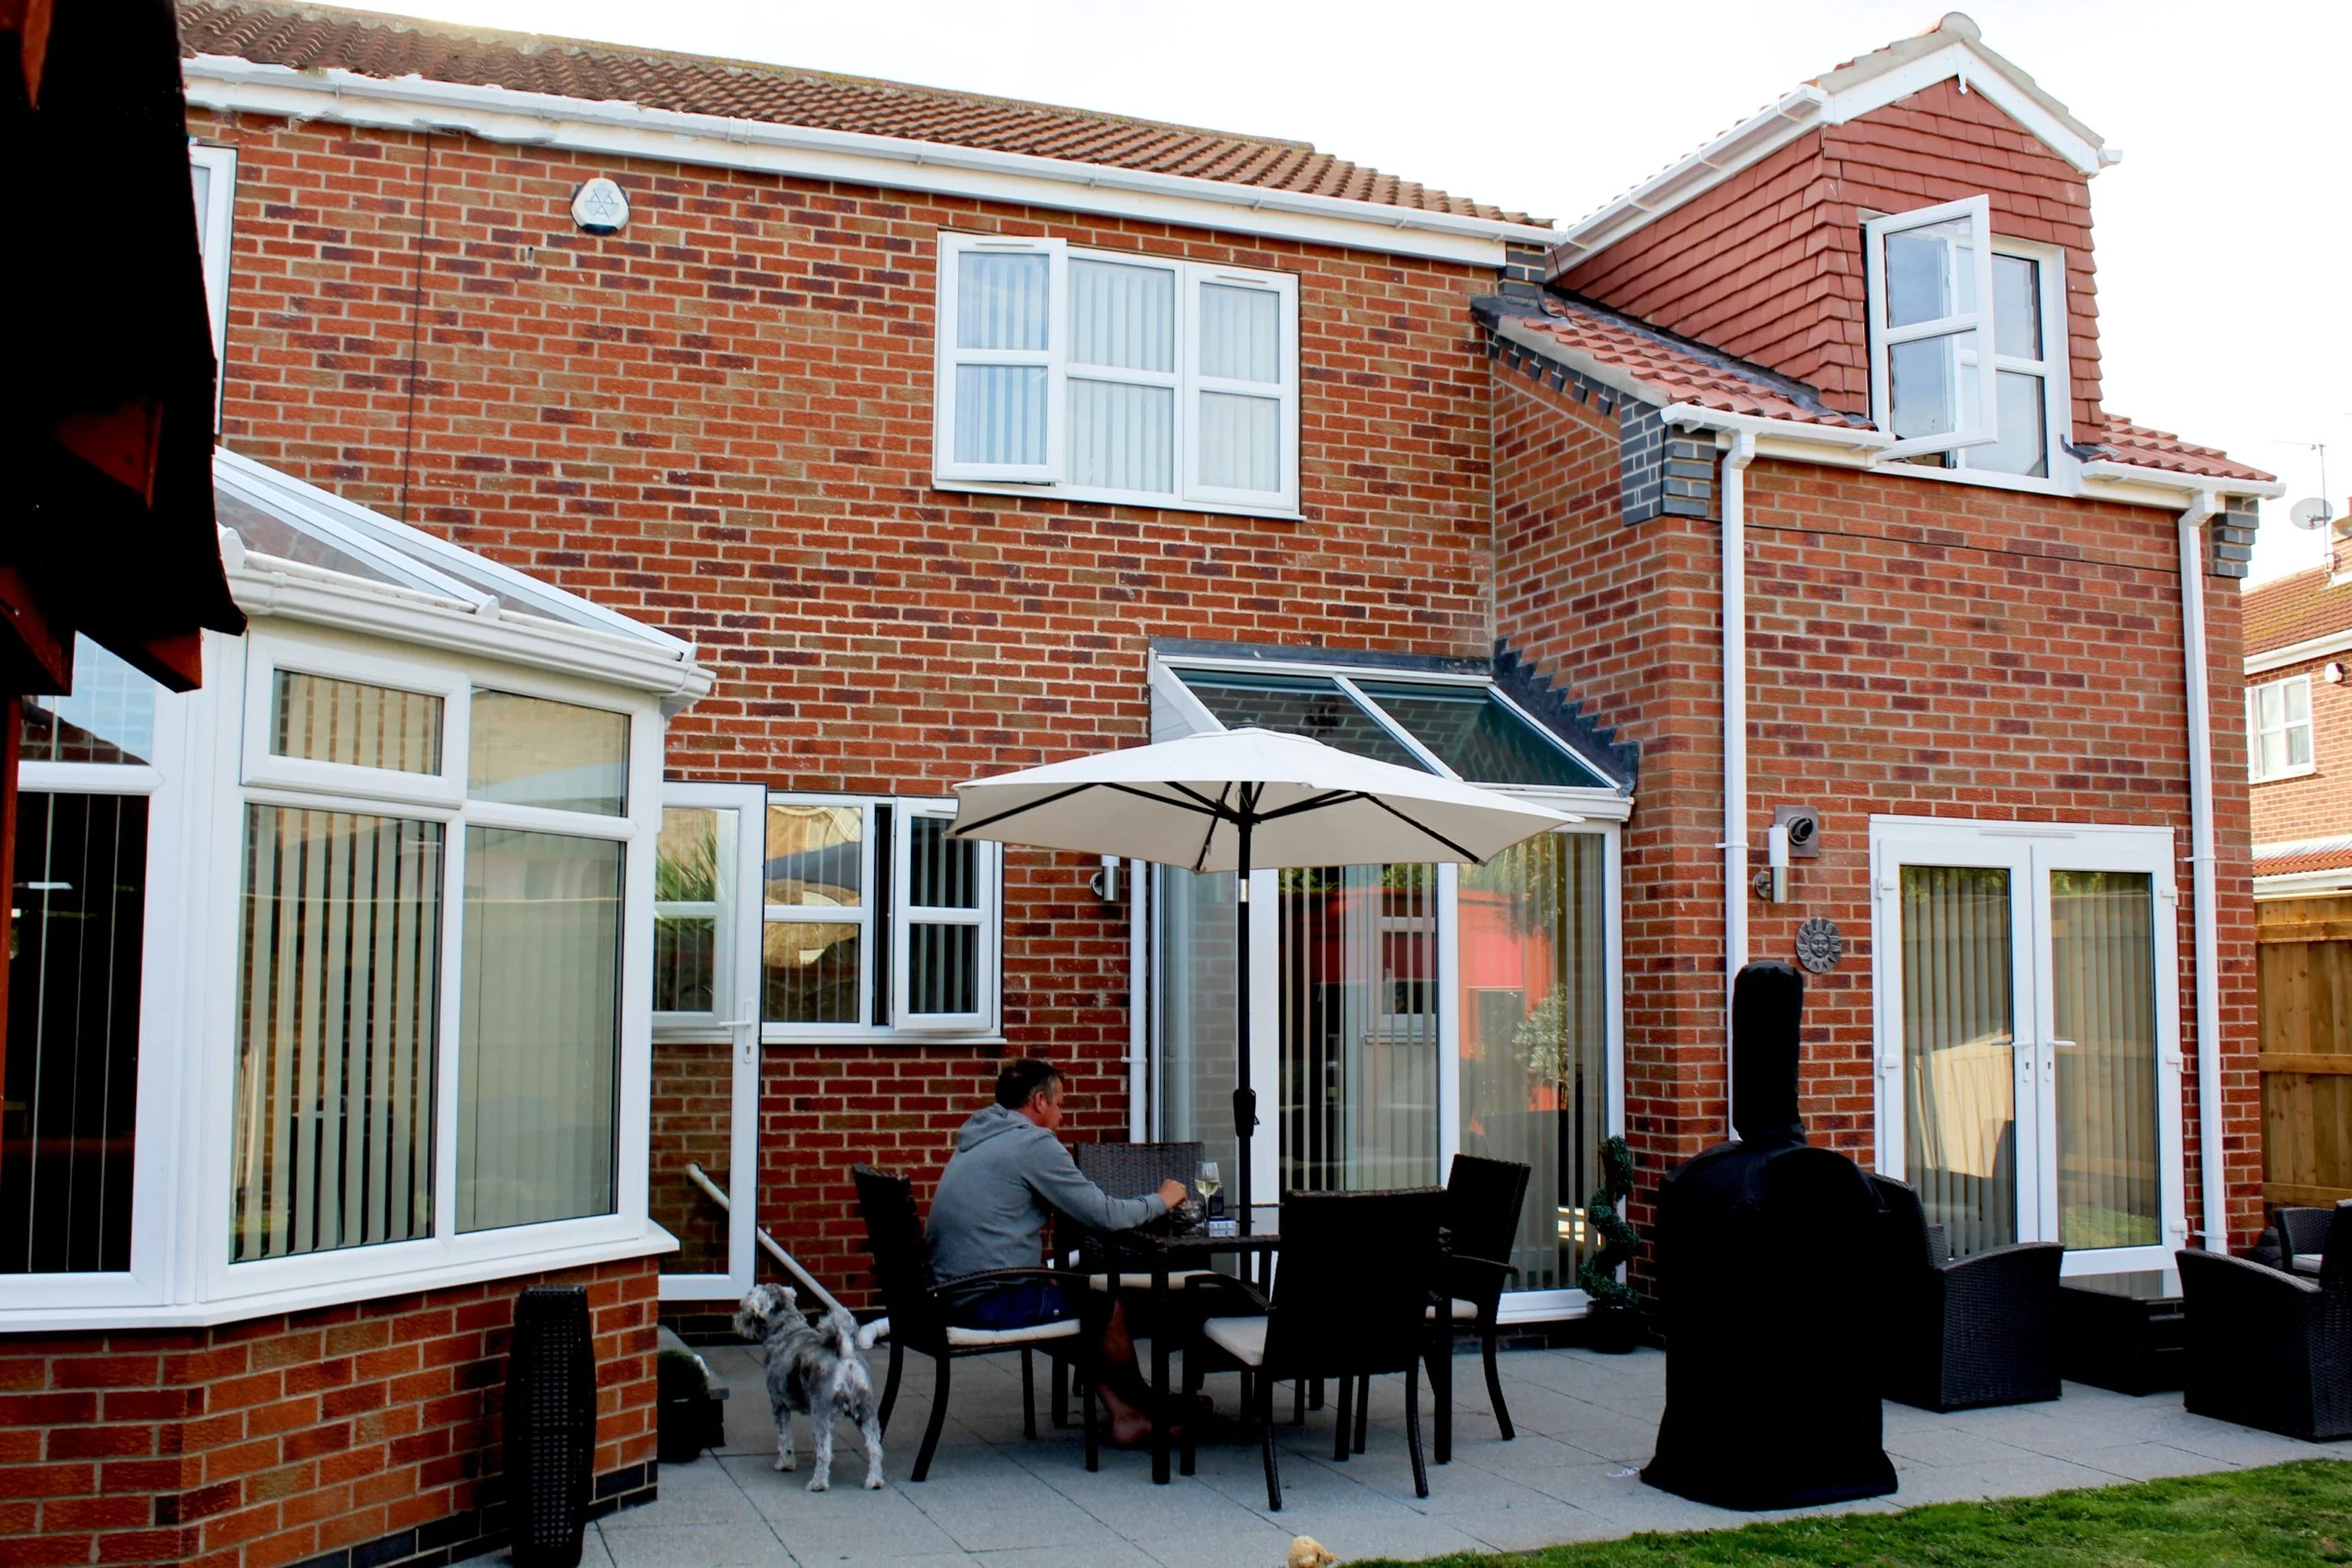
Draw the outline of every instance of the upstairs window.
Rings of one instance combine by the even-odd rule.
[[[2253,688],[2248,694],[2250,758],[2255,783],[2305,774],[2314,772],[2313,737],[2311,710],[2311,684],[2309,676],[2298,676]]]
[[[1167,259],[1070,250],[1062,242],[945,234],[941,237],[940,331],[935,402],[935,477],[944,483],[1037,487],[1073,498],[1288,513],[1298,506],[1296,289],[1293,277]]]
[[[1981,197],[1869,220],[1865,226],[1873,407],[1878,423],[1897,437],[1886,455],[1938,467],[2048,478],[2052,453],[2065,432],[2064,256],[2058,252],[1998,240],[1991,233],[1988,200]]]

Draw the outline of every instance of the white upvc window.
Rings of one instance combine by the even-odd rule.
[[[1897,438],[1883,455],[1933,467],[2048,479],[2060,463],[2070,427],[2064,251],[1993,236],[1987,198],[1980,197],[1868,220],[1865,225],[1873,413],[1879,424]]]
[[[2309,675],[2301,675],[2252,688],[2248,693],[2249,751],[2253,780],[2260,782],[2307,774],[2315,771]]]
[[[1296,278],[1167,258],[1069,249],[1063,241],[943,233],[940,253],[934,475],[944,485],[1035,487],[1073,498],[1289,515],[1298,508],[1298,331]]]
[[[1001,847],[949,838],[953,803],[833,795],[772,794],[768,806],[762,987],[763,1036],[773,1042],[994,1036],[1001,1029]]]
[[[225,346],[230,289],[233,203],[236,176],[236,152],[234,148],[190,142],[189,151],[191,183],[209,317],[220,380],[225,384]]]

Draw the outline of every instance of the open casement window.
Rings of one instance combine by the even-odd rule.
[[[2001,434],[1997,378],[1985,373],[1996,358],[1996,294],[1988,199],[1983,196],[1867,220],[1864,226],[1871,357],[1872,406],[1879,423],[1896,438],[1883,457],[1947,452],[1996,442]]]
[[[2253,779],[2256,782],[2300,775],[2314,771],[2310,678],[2305,674],[2256,687],[2248,693],[2249,746]]]
[[[1001,856],[998,846],[951,840],[952,804],[838,796],[778,795],[770,796],[766,840],[766,908],[762,990],[765,1037],[775,1042],[993,1034],[999,1027]]]
[[[209,324],[219,377],[216,388],[216,425],[220,385],[225,385],[225,345],[232,254],[232,221],[236,175],[236,153],[233,148],[191,143],[189,149],[191,185]]]
[[[1295,278],[1153,257],[1068,250],[1060,241],[942,235],[938,376],[935,399],[935,477],[943,482],[1035,485],[1074,498],[1289,513],[1297,508],[1297,324]]]

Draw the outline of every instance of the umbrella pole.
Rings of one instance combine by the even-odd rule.
[[[1251,806],[1246,798],[1237,823],[1238,842],[1237,888],[1237,987],[1239,1005],[1237,1024],[1237,1086],[1233,1092],[1233,1113],[1238,1143],[1238,1232],[1245,1237],[1252,1233],[1251,1152],[1257,1122],[1257,1094],[1251,1084],[1250,1025],[1253,1009],[1250,984],[1250,897]]]

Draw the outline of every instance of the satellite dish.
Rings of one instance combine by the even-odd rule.
[[[2330,520],[2332,513],[2331,505],[2324,498],[2312,497],[2296,502],[2290,512],[2290,520],[2297,528],[2306,531],[2316,531],[2325,526]]]

